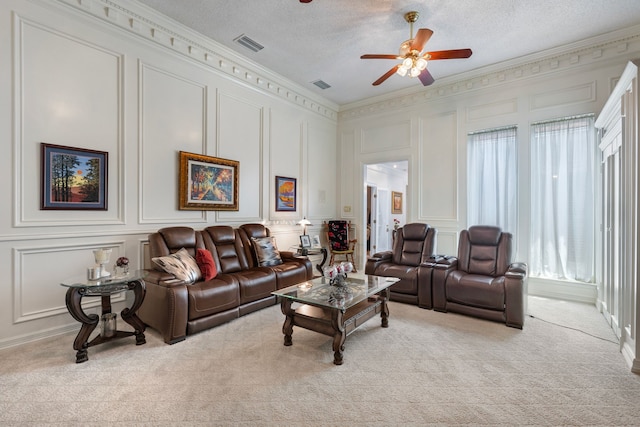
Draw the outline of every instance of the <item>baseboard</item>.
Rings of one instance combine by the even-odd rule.
[[[0,350],[7,348],[13,347],[32,342],[38,341],[44,339],[66,334],[73,332],[77,333],[80,327],[79,323],[75,322],[66,326],[53,328],[19,336],[4,340],[0,340]]]
[[[596,305],[597,299],[597,284],[568,281],[564,281],[536,278],[528,278],[528,295],[585,303]]]

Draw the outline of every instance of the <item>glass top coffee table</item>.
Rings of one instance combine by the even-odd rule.
[[[332,286],[329,280],[323,277],[278,290],[272,293],[281,299],[281,308],[285,318],[283,329],[285,346],[292,346],[293,326],[297,326],[333,337],[334,364],[339,365],[343,364],[343,354],[346,337],[364,323],[379,313],[381,317],[381,327],[388,327],[389,310],[387,303],[389,296],[389,287],[398,281],[398,278],[367,275],[365,279],[347,278],[343,286]]]

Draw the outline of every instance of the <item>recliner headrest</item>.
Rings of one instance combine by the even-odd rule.
[[[244,224],[239,227],[244,230],[249,238],[258,238],[265,237],[269,236],[269,230],[262,224],[255,223],[253,224]]]
[[[234,243],[236,236],[233,227],[229,226],[212,226],[205,229],[210,235],[216,245],[227,243]]]
[[[426,237],[429,228],[428,224],[420,223],[409,223],[411,224],[406,224],[402,227],[402,231],[404,240],[424,240]]]
[[[489,226],[482,225],[478,226],[473,226],[469,227],[468,232],[469,238],[469,242],[474,245],[478,245],[497,246],[500,239],[502,233],[501,228],[494,226]]]
[[[158,232],[163,238],[165,242],[170,249],[177,248],[193,248],[197,245],[195,229],[188,227],[175,226],[177,227],[169,227],[158,230]]]

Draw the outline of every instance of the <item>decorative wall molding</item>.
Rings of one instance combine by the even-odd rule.
[[[516,82],[523,80],[567,71],[574,68],[591,67],[613,61],[625,62],[640,54],[640,26],[635,26],[557,48],[492,65],[465,73],[437,80],[434,84],[426,88],[418,85],[412,88],[342,106],[339,115],[339,120],[344,120],[397,110],[402,107],[414,107],[419,104],[441,100],[454,96],[468,96],[472,92]]]
[[[239,82],[327,118],[336,121],[338,114],[338,106],[327,100],[323,100],[301,87],[297,87],[293,82],[288,82],[274,73],[253,63],[220,44],[184,27],[169,28],[170,24],[161,15],[139,5],[131,4],[124,5],[112,0],[56,0],[62,3],[111,25],[115,25],[129,33],[133,34],[185,56],[209,68],[217,71]]]
[[[85,274],[85,266],[89,268],[92,264],[92,249],[107,248],[113,249],[112,257],[117,257],[119,253],[124,253],[124,240],[106,242],[70,245],[44,244],[18,248],[13,249],[14,270],[13,279],[13,320],[14,324],[41,319],[66,313],[67,309],[64,303],[64,298],[56,298],[58,294],[63,294],[67,291],[60,284],[65,278]],[[44,257],[51,259],[58,257],[56,271],[49,271],[42,273],[39,262]],[[82,303],[84,308],[100,306],[100,298],[90,298]],[[124,293],[112,298],[112,302],[124,301],[125,297]],[[78,264],[80,254],[86,255],[86,261],[80,268]],[[51,286],[42,286],[42,280],[49,280]]]
[[[62,32],[42,23],[14,14],[13,19],[14,50],[13,55],[14,82],[15,93],[13,109],[16,113],[14,125],[14,170],[19,171],[13,191],[13,227],[69,226],[86,225],[121,225],[125,223],[124,200],[124,179],[123,175],[124,165],[123,149],[124,141],[122,120],[124,108],[123,101],[124,55]],[[72,82],[66,87],[57,86],[56,90],[69,93],[65,100],[57,105],[57,112],[63,116],[73,109],[72,105],[82,105],[86,100],[87,81],[100,82],[105,86],[105,80],[114,82],[115,91],[108,94],[113,94],[113,107],[117,111],[110,116],[116,129],[111,142],[117,154],[110,157],[110,183],[112,190],[109,200],[109,210],[89,213],[71,210],[59,211],[38,209],[38,200],[32,197],[41,191],[42,182],[33,178],[38,176],[29,165],[33,158],[40,158],[40,153],[38,144],[26,144],[40,130],[29,119],[27,112],[27,104],[33,108],[34,100],[49,95],[40,92],[36,95],[28,91],[26,86],[34,80],[33,74],[37,73],[53,81],[56,77],[53,68]],[[70,66],[65,69],[64,60],[50,61],[48,66],[33,67],[29,59],[41,55],[37,49],[27,49],[38,43],[38,36],[56,46],[55,48],[68,51],[71,45],[84,53],[90,52],[115,65],[115,72],[106,69],[102,75],[90,74],[86,75]],[[65,142],[61,145],[79,146],[77,142]],[[78,82],[79,76],[86,78],[83,82],[85,86]],[[107,121],[104,115],[95,121]],[[36,137],[35,141],[50,142]],[[69,74],[75,73],[74,77],[70,78]]]

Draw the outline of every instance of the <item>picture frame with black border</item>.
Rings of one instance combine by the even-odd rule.
[[[41,187],[41,210],[107,210],[108,190],[108,152],[45,143],[41,143],[42,182]]]

